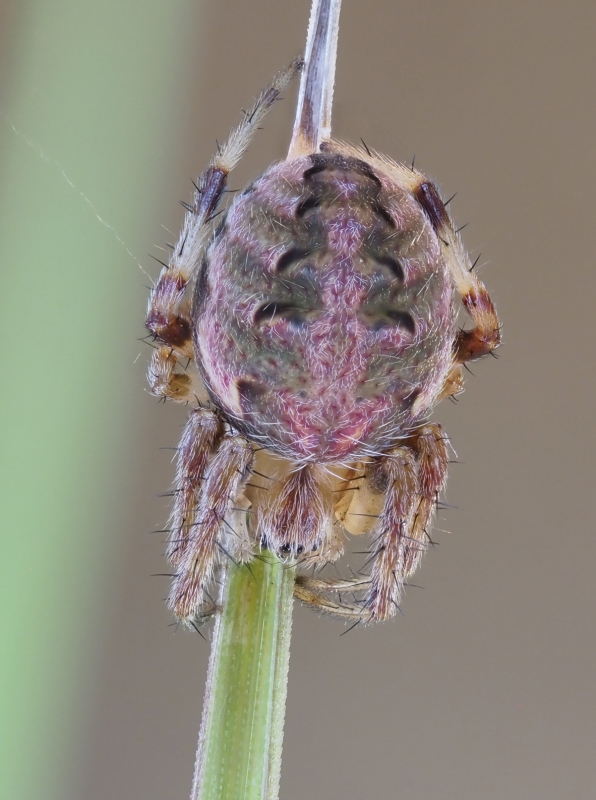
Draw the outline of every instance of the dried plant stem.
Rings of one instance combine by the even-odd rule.
[[[313,0],[311,10],[305,53],[305,66],[302,73],[292,140],[289,151],[289,158],[318,151],[321,143],[329,140],[331,135],[331,118],[341,0]]]
[[[278,795],[288,670],[295,568],[287,566],[268,551],[264,551],[249,567],[229,565],[223,587],[222,608],[215,626],[191,800],[276,800]]]

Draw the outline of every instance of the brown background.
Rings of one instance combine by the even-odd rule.
[[[470,222],[464,237],[474,257],[482,250],[481,271],[502,316],[505,342],[498,359],[477,364],[458,405],[442,404],[436,415],[451,437],[462,464],[452,465],[447,500],[456,507],[440,514],[437,536],[440,546],[427,555],[416,580],[426,588],[408,591],[402,617],[373,629],[357,629],[340,638],[344,625],[296,607],[281,791],[283,800],[385,797],[454,800],[591,798],[596,784],[595,731],[594,563],[594,294],[595,5],[591,2],[345,1],[342,14],[334,122],[334,135],[366,143],[401,160],[411,160],[440,183],[445,195],[459,192],[452,208],[459,223]],[[209,646],[197,636],[168,627],[164,579],[148,577],[164,570],[160,539],[144,534],[166,520],[166,506],[154,497],[173,477],[168,453],[158,448],[176,444],[186,412],[161,406],[142,392],[143,366],[139,364],[138,429],[131,433],[138,466],[130,481],[130,508],[121,513],[121,566],[114,569],[110,618],[97,633],[103,652],[85,713],[89,726],[81,736],[80,772],[73,777],[72,800],[161,800],[188,796]],[[182,221],[177,199],[188,197],[188,177],[197,173],[248,103],[275,71],[303,48],[308,0],[206,1],[195,64],[189,64],[184,113],[171,124],[187,126],[186,146],[163,200],[163,223],[174,228]],[[232,183],[238,187],[286,151],[295,89],[273,113]]]

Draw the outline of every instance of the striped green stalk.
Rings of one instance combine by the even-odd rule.
[[[289,567],[267,550],[248,566],[229,565],[222,596],[223,611],[218,616],[214,633],[192,795],[190,800],[275,800],[278,796],[290,642],[295,568]]]

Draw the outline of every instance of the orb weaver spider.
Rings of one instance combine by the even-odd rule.
[[[199,178],[178,241],[151,294],[146,323],[157,344],[149,370],[150,389],[157,396],[192,405],[178,452],[168,556],[176,571],[168,603],[178,618],[189,623],[204,615],[210,603],[208,588],[223,557],[246,563],[264,546],[303,569],[296,580],[295,596],[323,611],[371,623],[395,615],[403,586],[417,566],[430,538],[428,532],[448,468],[448,441],[440,425],[428,419],[438,402],[463,390],[463,365],[493,352],[500,345],[500,324],[488,293],[476,274],[437,187],[419,171],[368,149],[331,139],[330,126],[339,2],[315,1],[304,60],[294,60],[262,93]],[[296,120],[288,156],[237,195],[227,209],[218,210],[232,172],[270,109],[293,77],[302,72]],[[373,536],[369,575],[334,581],[304,574],[304,568],[333,562],[343,553],[345,534]],[[474,326],[459,330],[456,321],[462,303]],[[198,402],[206,389],[208,403]]]

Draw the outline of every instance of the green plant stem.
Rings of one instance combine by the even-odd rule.
[[[215,626],[191,800],[276,800],[278,795],[288,670],[295,568],[285,564],[267,550],[248,566],[228,566],[222,594],[222,608]]]

